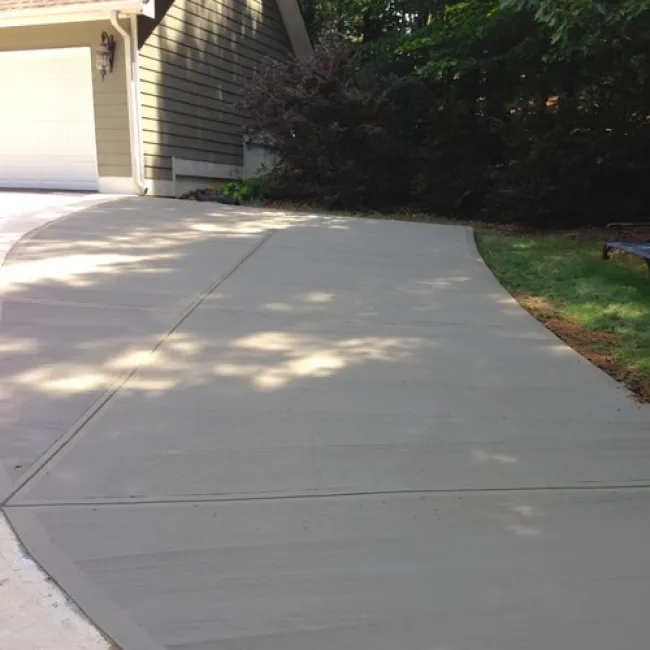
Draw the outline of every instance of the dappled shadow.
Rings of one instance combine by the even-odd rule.
[[[505,531],[511,533],[517,537],[531,539],[541,537],[543,530],[541,523],[545,517],[545,514],[538,505],[523,501],[520,497],[499,504],[498,513],[490,516],[501,525]]]
[[[221,343],[217,346],[209,339],[177,333],[165,339],[164,345],[154,354],[151,347],[125,345],[119,352],[115,348],[115,340],[88,341],[74,345],[75,352],[86,352],[89,357],[104,358],[104,363],[76,363],[65,361],[39,365],[6,377],[9,385],[43,393],[64,395],[92,391],[99,387],[108,386],[119,374],[137,367],[139,371],[128,381],[127,390],[148,392],[155,397],[156,391],[171,389],[177,386],[189,387],[236,379],[256,390],[272,391],[287,387],[294,381],[329,377],[351,366],[372,362],[398,362],[404,360],[417,349],[418,339],[370,337],[344,339],[332,341],[316,336],[295,335],[283,332],[262,331],[251,335]],[[11,349],[16,354],[36,347],[36,340],[27,340]]]
[[[20,292],[22,287],[34,284],[44,280],[61,283],[71,287],[80,286],[90,286],[92,282],[91,278],[96,278],[100,274],[118,274],[123,272],[162,273],[168,269],[156,269],[149,266],[150,262],[170,259],[171,255],[144,255],[138,256],[114,254],[108,254],[51,256],[45,260],[29,261],[23,261],[4,266],[0,274],[0,289],[6,295]]]
[[[463,230],[292,216],[276,212],[219,209],[170,201],[127,201],[109,215],[90,212],[83,218],[63,221],[13,251],[12,264],[38,264],[39,256],[116,255],[112,265],[95,265],[75,274],[48,272],[26,278],[5,300],[0,328],[0,459],[14,479],[81,427],[72,440],[19,490],[6,510],[34,517],[56,548],[104,596],[121,606],[165,645],[193,644],[198,636],[215,646],[240,642],[280,647],[289,620],[325,647],[333,633],[345,634],[351,611],[362,623],[347,648],[374,632],[386,648],[435,637],[434,646],[444,648],[445,633],[430,612],[469,611],[477,622],[467,643],[478,637],[494,612],[536,611],[540,636],[551,617],[575,634],[575,620],[621,625],[637,618],[645,584],[637,580],[649,520],[644,490],[623,490],[648,476],[648,419],[630,410],[611,388],[592,381],[580,359],[555,353],[558,341],[525,318],[511,317],[510,304],[468,249]],[[602,600],[599,583],[642,585],[619,607],[620,593]],[[93,418],[93,406],[109,389],[121,387]],[[617,490],[577,490],[607,481]],[[19,525],[23,541],[29,540],[30,525]],[[525,644],[531,626],[515,631]],[[42,537],[31,546],[44,557]]]
[[[64,220],[37,236],[23,242],[11,251],[0,270],[0,289],[5,296],[18,297],[24,292],[34,293],[40,286],[115,288],[127,278],[142,274],[161,274],[178,272],[183,265],[187,265],[187,246],[201,242],[206,244],[233,239],[249,240],[264,234],[314,220],[310,216],[297,217],[281,212],[260,211],[256,212],[208,210],[197,210],[194,204],[186,213],[176,203],[171,211],[171,219],[145,218],[145,225],[130,224],[128,214],[135,209],[132,201],[97,207],[90,212],[94,216],[106,215],[110,220],[97,232],[74,228],[82,217]],[[126,220],[115,218],[126,214]],[[159,207],[153,202],[152,209]]]
[[[145,463],[157,477],[168,462],[165,450],[170,444],[179,458],[193,458],[204,441],[206,412],[214,421],[209,447],[232,435],[219,478],[220,489],[246,491],[245,455],[236,450],[240,444],[280,461],[268,448],[286,444],[259,431],[266,418],[296,431],[286,453],[307,489],[363,489],[387,482],[390,489],[509,484],[534,486],[575,480],[565,462],[548,471],[548,453],[571,444],[563,435],[568,430],[611,429],[637,446],[644,415],[630,412],[621,396],[585,381],[584,365],[570,355],[558,354],[559,344],[507,298],[482,266],[475,264],[461,228],[389,223],[153,200],[125,201],[56,223],[14,249],[6,269],[10,279],[0,326],[2,389],[0,457],[16,477],[77,422],[78,417],[107,392],[121,386],[118,399],[106,408],[120,411],[127,424],[95,434],[91,425],[84,428],[94,452],[125,465],[124,452],[133,454],[128,464],[136,474],[145,454],[159,460]],[[337,458],[334,479],[321,466],[321,458]],[[379,468],[355,476],[352,462]],[[279,471],[270,490],[283,488],[284,475]],[[446,467],[437,460],[440,447],[449,455]],[[599,470],[585,466],[582,476],[591,479]],[[75,470],[68,469],[68,484],[74,486]],[[101,447],[119,439],[120,449]],[[107,460],[105,480],[110,482],[111,464]],[[149,493],[146,484],[133,492]],[[182,442],[173,432],[186,431]]]
[[[136,368],[125,389],[153,399],[175,388],[208,385],[214,382],[264,392],[280,390],[300,381],[324,379],[351,368],[367,364],[401,363],[418,350],[418,336],[362,331],[339,335],[293,328],[302,311],[310,321],[309,309],[334,308],[333,317],[338,318],[335,292],[319,290],[320,277],[308,281],[307,291],[286,289],[276,301],[261,304],[238,289],[212,291],[209,307],[226,313],[243,308],[252,311],[245,324],[224,331],[217,313],[214,318],[218,331],[176,332],[165,338],[189,305],[218,279],[225,276],[269,234],[301,229],[347,234],[348,222],[342,218],[298,215],[280,211],[242,209],[152,200],[126,200],[93,208],[60,221],[16,245],[0,271],[4,298],[0,328],[0,341],[3,394],[0,417],[4,433],[0,442],[1,460],[14,474],[26,468],[72,425],[87,407]],[[257,322],[256,310],[284,317],[271,326]],[[309,250],[301,238],[288,242],[287,252]],[[303,262],[298,260],[287,267],[299,277]],[[379,288],[373,285],[364,291],[370,296]],[[261,287],[260,278],[247,286]]]
[[[372,361],[401,361],[417,348],[418,339],[369,337],[342,339],[329,344],[318,336],[293,335],[277,331],[271,331],[235,339],[230,346],[235,354],[225,354],[223,360],[213,368],[216,376],[249,378],[253,386],[265,390],[278,389],[298,379],[328,377],[349,366]],[[270,364],[266,359],[270,353],[279,358],[276,363]],[[242,352],[246,353],[248,360],[240,358]]]

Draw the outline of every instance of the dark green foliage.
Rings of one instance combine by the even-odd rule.
[[[361,208],[384,204],[399,205],[407,192],[413,167],[409,160],[418,152],[411,147],[418,129],[405,114],[413,107],[406,100],[416,83],[408,79],[394,80],[363,73],[361,57],[341,42],[320,47],[310,62],[303,64],[293,61],[283,64],[272,64],[249,86],[245,102],[255,127],[274,143],[280,161],[274,175],[295,198],[319,198],[323,204],[340,207]],[[419,101],[415,105],[422,108],[423,103]]]
[[[322,1],[318,6],[323,25],[336,13],[342,37],[323,40],[310,62],[273,64],[259,73],[245,94],[244,105],[252,116],[251,130],[269,137],[280,160],[272,175],[282,195],[336,207],[385,210],[407,207],[495,219],[510,219],[551,226],[601,222],[626,216],[646,216],[650,195],[646,187],[650,164],[650,0],[480,0],[378,3],[362,1],[336,5]]]

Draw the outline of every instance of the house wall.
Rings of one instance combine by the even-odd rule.
[[[116,187],[129,188],[131,173],[129,131],[124,60],[124,45],[108,20],[95,22],[75,23],[21,27],[5,27],[0,30],[0,51],[10,51],[50,49],[89,46],[92,52],[93,72],[92,76],[98,162],[101,189],[111,190]],[[95,51],[99,44],[102,31],[106,31],[115,36],[117,43],[114,71],[103,80],[95,70]],[[129,27],[124,20],[124,27]],[[34,79],[34,83],[38,83],[38,79]]]
[[[156,22],[140,16],[138,26],[140,45],[140,83],[145,173],[149,184],[155,194],[177,194],[193,186],[206,186],[210,180],[240,177],[243,172],[243,132],[244,118],[237,105],[243,86],[266,58],[281,59],[290,55],[291,47],[275,0],[177,0],[171,1],[158,0]]]

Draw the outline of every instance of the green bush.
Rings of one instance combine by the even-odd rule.
[[[273,197],[273,181],[269,176],[261,175],[245,180],[238,180],[227,183],[219,188],[219,195],[225,199],[229,199],[236,203],[258,203],[262,201]]]

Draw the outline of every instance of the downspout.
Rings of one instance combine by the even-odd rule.
[[[131,13],[130,20],[130,31],[132,50],[132,75],[133,93],[135,113],[135,125],[134,125],[138,156],[138,163],[136,168],[138,172],[138,187],[144,187],[144,192],[149,191],[146,185],[144,159],[143,136],[141,108],[140,75],[138,37],[137,16]]]
[[[134,69],[134,63],[137,63],[137,57],[134,57],[134,41],[129,33],[118,23],[118,11],[111,11],[109,15],[110,21],[115,30],[122,36],[124,43],[126,79],[127,85],[127,97],[132,175],[134,184],[140,195],[146,194],[148,189],[145,184],[143,161],[141,153],[139,109],[138,73]],[[133,28],[133,21],[130,26]]]

